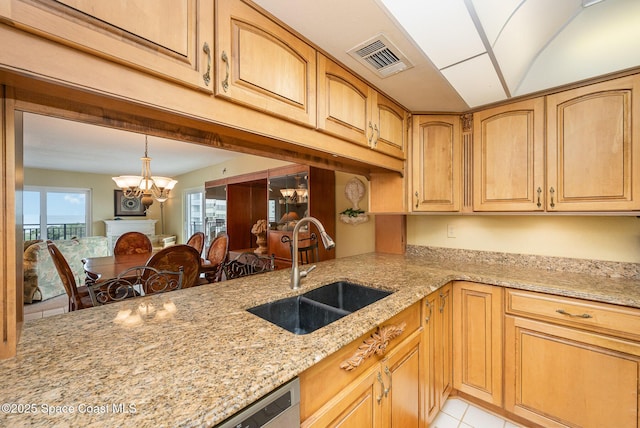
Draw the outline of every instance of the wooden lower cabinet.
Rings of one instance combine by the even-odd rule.
[[[524,426],[563,427],[640,427],[640,344],[637,326],[640,321],[640,310],[626,307],[463,281],[456,281],[442,287],[388,321],[385,325],[399,325],[407,321],[405,332],[391,343],[383,356],[367,358],[355,371],[345,371],[339,368],[340,363],[351,357],[362,343],[361,337],[300,375],[302,427],[409,427],[424,428],[431,424],[451,393],[459,392],[470,399],[476,399]]]
[[[421,391],[422,385],[420,379],[422,346],[421,341],[422,331],[418,330],[395,348],[381,361],[350,384],[311,417],[304,421],[301,426],[307,428],[311,427],[318,428],[332,427],[355,428],[372,427],[421,428]]]
[[[640,312],[636,309],[538,293],[506,289],[505,294],[505,410],[545,427],[639,427],[640,344],[637,340],[637,324],[640,320]]]
[[[425,393],[423,397],[424,419],[430,423],[436,416],[451,392],[453,387],[452,354],[453,350],[452,339],[452,318],[451,283],[427,296],[423,301],[424,321],[423,347],[424,359],[423,377]]]
[[[374,367],[343,390],[321,410],[303,422],[300,426],[305,428],[344,427],[350,427],[355,428],[381,426],[381,419],[382,409],[377,399],[383,395],[383,388],[377,379],[383,379],[379,367]]]
[[[502,406],[503,324],[503,289],[500,287],[463,281],[455,281],[453,287],[453,358],[454,388],[484,401],[498,406]]]
[[[544,322],[511,316],[505,318],[505,380],[505,410],[546,427],[638,427],[640,344],[624,340]]]
[[[305,428],[346,427],[359,428],[370,427],[423,428],[423,412],[422,403],[423,391],[424,349],[422,345],[423,332],[420,323],[420,306],[417,302],[382,326],[396,326],[406,323],[402,334],[389,342],[388,349],[383,356],[372,355],[364,359],[361,365],[351,371],[347,371],[339,367],[344,360],[351,358],[364,341],[359,339],[301,374],[301,426]]]

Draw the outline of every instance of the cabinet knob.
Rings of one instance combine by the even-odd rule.
[[[536,204],[538,208],[541,208],[542,204],[541,203],[541,195],[542,191],[541,187],[538,187],[537,192],[538,195],[537,200],[537,204]]]
[[[555,191],[553,187],[551,187],[550,190],[550,207],[553,208],[555,207],[554,199],[554,195]]]

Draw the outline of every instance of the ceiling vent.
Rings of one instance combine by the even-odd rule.
[[[373,38],[360,44],[348,51],[351,56],[383,78],[387,77],[413,67],[413,64],[402,54],[400,50],[387,39],[384,35],[380,34]]]

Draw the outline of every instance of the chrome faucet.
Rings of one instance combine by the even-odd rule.
[[[303,224],[311,222],[311,223],[315,224],[319,231],[324,247],[328,250],[335,247],[335,243],[332,238],[328,235],[320,221],[313,217],[305,217],[297,222],[293,230],[292,239],[292,260],[291,281],[290,285],[292,290],[298,289],[300,285],[300,280],[308,275],[312,270],[316,268],[316,265],[312,265],[308,269],[300,271],[299,266],[299,259],[298,250],[299,244],[298,240],[299,232]]]

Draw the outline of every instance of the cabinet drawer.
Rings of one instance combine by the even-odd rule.
[[[368,358],[364,359],[358,367],[350,371],[340,368],[341,364],[352,357],[365,340],[369,339],[371,335],[377,332],[378,328],[374,329],[357,339],[308,369],[299,376],[301,387],[301,420],[305,420],[349,384],[355,380],[370,368],[379,363],[386,354],[420,328],[420,303],[418,302],[380,325],[379,329],[389,326],[398,326],[405,322],[405,328],[400,335],[389,341],[385,354],[379,356],[375,354]]]
[[[506,290],[506,313],[555,322],[560,324],[583,328],[621,337],[640,339],[640,310],[626,307],[571,298],[517,290]]]

